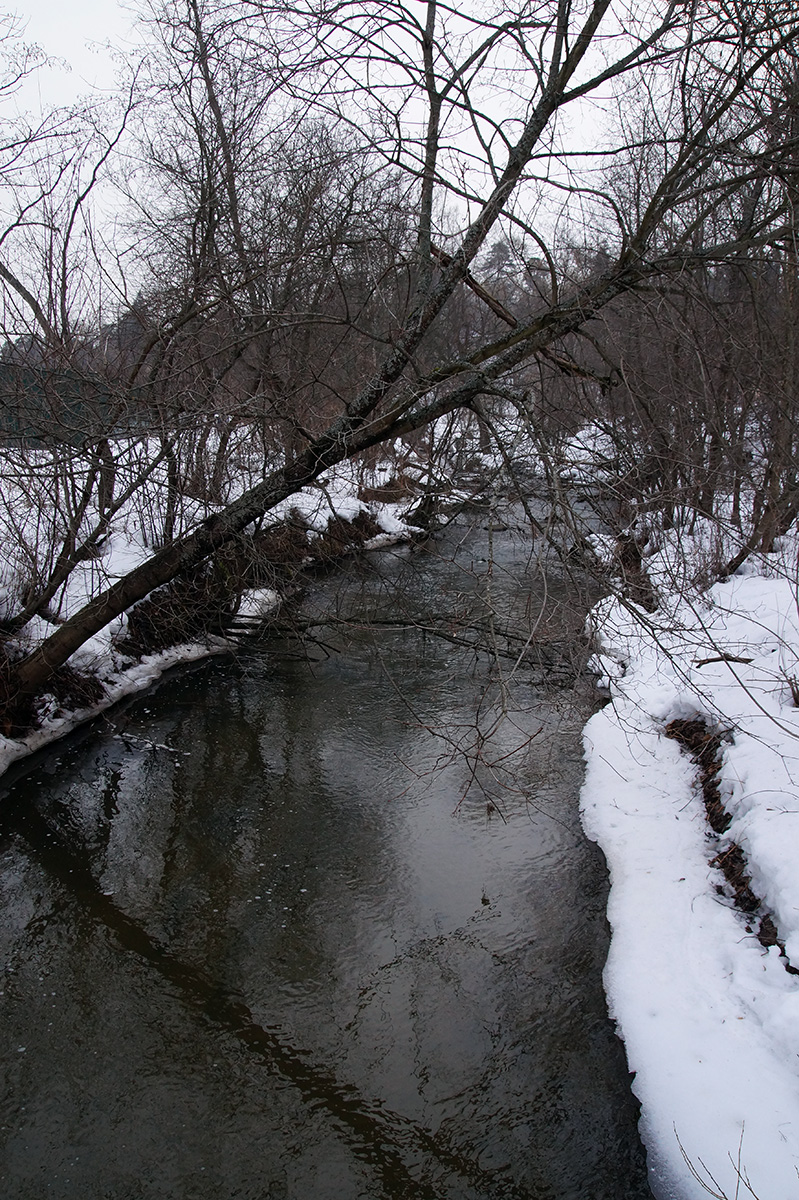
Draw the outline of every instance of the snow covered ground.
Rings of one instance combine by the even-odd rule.
[[[129,695],[148,688],[170,667],[229,651],[235,643],[216,636],[133,659],[120,648],[127,620],[124,616],[111,623],[83,645],[69,660],[69,666],[101,681],[105,694],[101,700],[76,711],[65,711],[54,698],[45,697],[38,728],[23,738],[0,737],[0,775],[12,764],[59,738]],[[344,462],[313,487],[303,489],[270,513],[270,523],[277,523],[293,512],[306,524],[310,555],[314,538],[324,533],[331,519],[353,520],[360,512],[367,512],[382,531],[365,544],[369,549],[407,539],[419,532],[405,518],[417,500],[411,495],[403,503],[380,501],[363,502],[357,498],[359,483],[352,464]],[[120,510],[103,544],[101,556],[78,565],[52,606],[57,619],[64,619],[78,610],[101,587],[108,586],[149,556],[147,523],[152,524],[152,515],[145,520],[140,510],[142,498]],[[45,539],[41,533],[42,513],[48,509],[46,495],[40,504],[32,504],[21,482],[17,488],[8,476],[4,481],[0,529],[3,552],[0,556],[0,613],[11,617],[19,606],[24,574],[20,567],[31,549],[39,550]],[[239,625],[256,625],[278,607],[282,599],[275,591],[265,588],[244,592],[237,615]],[[34,648],[55,628],[51,622],[37,614],[5,646],[13,653],[24,653]],[[389,465],[377,467],[368,481],[378,486],[392,474]],[[183,515],[187,525],[206,514],[200,510]],[[157,500],[157,491],[148,500]]]
[[[797,611],[797,542],[785,538],[779,553],[750,560],[739,574],[704,591],[693,583],[690,570],[708,549],[698,530],[696,537],[670,535],[646,564],[661,601],[653,615],[609,597],[596,606],[589,619],[597,650],[595,662],[611,699],[589,722],[583,735],[588,769],[581,799],[584,828],[607,855],[612,885],[609,905],[612,945],[604,977],[610,1008],[626,1045],[656,1196],[693,1200],[709,1195],[776,1200],[799,1196],[799,976],[785,969],[799,964],[799,615]],[[698,718],[723,735],[720,794],[732,821],[725,834],[714,834],[707,820],[694,762],[665,731],[672,720]],[[737,911],[722,872],[712,861],[734,842],[745,852],[752,888],[772,916],[787,957],[775,945],[766,950],[756,936],[758,920]]]

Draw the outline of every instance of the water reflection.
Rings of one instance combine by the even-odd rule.
[[[580,775],[580,703],[534,685],[535,673],[521,668],[503,690],[467,649],[398,625],[456,611],[459,636],[488,599],[522,629],[541,593],[535,578],[518,585],[526,545],[509,533],[491,536],[455,530],[448,544],[461,550],[375,557],[343,592],[320,582],[299,614],[306,635],[334,600],[338,616],[372,628],[347,632],[345,653],[323,653],[310,671],[291,640],[274,642],[262,655],[178,677],[11,790],[0,876],[5,906],[0,1180],[11,1196],[371,1198],[450,1197],[456,1200],[648,1197],[623,1058],[606,1019],[599,978],[606,949],[603,870],[596,850],[581,839],[574,798]],[[479,743],[504,698],[506,715],[490,744]],[[566,611],[555,585],[551,627],[561,630]],[[340,627],[324,629],[325,646],[344,645]]]

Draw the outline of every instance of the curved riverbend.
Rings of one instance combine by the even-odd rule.
[[[607,949],[605,864],[579,827],[580,731],[592,704],[590,689],[542,687],[541,672],[504,660],[502,689],[488,661],[457,643],[530,627],[545,597],[521,533],[457,526],[433,546],[368,557],[341,591],[328,581],[314,585],[298,616],[315,661],[309,666],[294,637],[273,638],[256,653],[181,675],[46,759],[7,791],[0,875],[4,980],[0,1002],[3,1054],[0,1179],[7,1197],[208,1198],[534,1200],[644,1200],[649,1194],[623,1052],[607,1019],[600,976]],[[580,618],[566,603],[569,586],[551,573],[542,625],[552,646],[571,636]]]

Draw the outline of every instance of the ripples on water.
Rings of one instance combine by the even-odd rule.
[[[404,624],[449,614],[442,632],[472,637],[488,599],[522,632],[536,619],[544,596],[536,574],[526,579],[527,541],[510,531],[491,535],[458,527],[434,547],[370,556],[343,590],[315,583],[298,617],[314,639],[310,666],[293,638],[273,639],[256,654],[181,675],[41,763],[6,796],[0,875],[2,926],[0,1177],[4,1197],[344,1200],[410,1197],[462,1200],[638,1200],[648,1196],[623,1054],[605,1014],[600,975],[607,948],[604,864],[580,833],[576,798],[581,776],[580,729],[591,703],[587,689],[541,687],[538,673],[522,666],[507,688],[507,718],[482,742],[500,714],[488,659]],[[542,632],[561,641],[580,626],[565,583],[552,576]],[[358,630],[315,623],[330,613],[357,620]]]

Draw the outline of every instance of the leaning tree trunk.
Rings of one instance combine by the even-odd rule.
[[[57,629],[40,647],[13,667],[11,683],[21,704],[42,691],[51,675],[88,639],[152,591],[201,563],[275,506],[323,474],[328,468],[366,449],[425,426],[460,407],[469,407],[492,383],[553,342],[576,330],[612,299],[638,285],[648,271],[638,258],[632,262],[629,256],[610,271],[504,339],[474,356],[478,365],[469,368],[461,385],[448,392],[436,385],[448,376],[437,370],[392,402],[381,416],[374,412],[403,371],[414,336],[409,334],[350,409],[350,413],[339,418],[290,464],[272,473],[221,512],[206,519],[195,530],[162,549],[102,593]],[[425,323],[420,319],[417,329],[429,327],[432,316]]]

